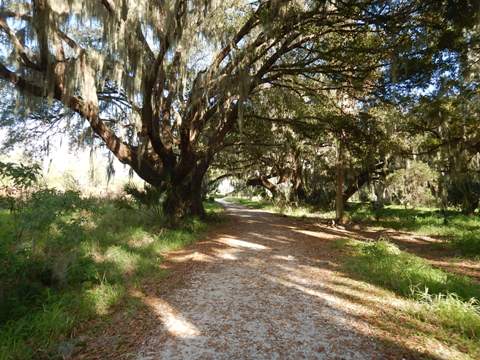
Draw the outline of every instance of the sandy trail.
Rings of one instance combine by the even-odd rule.
[[[207,254],[199,250],[187,256],[205,265],[189,275],[184,284],[161,298],[149,299],[149,305],[161,324],[146,338],[136,356],[137,360],[158,359],[359,359],[416,357],[409,353],[404,354],[381,341],[368,320],[372,315],[373,307],[363,304],[360,300],[375,296],[372,292],[351,288],[355,285],[335,271],[336,265],[328,253],[328,243],[341,236],[334,233],[320,232],[308,229],[304,223],[262,211],[226,204],[229,222],[215,233],[211,240],[219,245]],[[183,262],[186,256],[179,252],[176,259]],[[357,294],[359,301],[351,301],[352,292]]]
[[[408,314],[413,303],[376,286],[355,279],[350,275],[342,272],[342,263],[348,259],[334,243],[341,238],[372,239],[376,233],[347,229],[333,228],[316,220],[299,220],[225,203],[228,220],[224,223],[216,226],[202,240],[182,250],[167,253],[160,266],[168,270],[168,277],[159,279],[155,274],[130,290],[129,295],[144,306],[135,306],[134,316],[121,308],[108,316],[109,326],[100,326],[101,332],[95,331],[95,322],[84,324],[87,329],[92,329],[92,336],[87,336],[83,346],[72,358],[78,360],[214,359],[467,359],[471,359],[461,350],[448,345],[448,339],[432,336],[435,331],[431,326]]]

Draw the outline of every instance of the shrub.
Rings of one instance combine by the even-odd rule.
[[[80,198],[78,193],[70,192],[63,193],[53,190],[44,189],[33,193],[30,198],[23,201],[14,214],[1,224],[3,237],[0,243],[0,287],[4,292],[0,299],[0,313],[0,320],[13,316],[8,309],[16,308],[21,316],[22,311],[39,298],[46,287],[53,286],[64,286],[68,284],[70,267],[83,255],[79,245],[86,235],[83,226],[84,218],[73,211],[86,208],[87,204]]]
[[[436,176],[435,172],[425,163],[418,161],[413,161],[408,168],[398,170],[389,176],[387,178],[387,189],[395,200],[406,207],[408,206],[429,205],[435,204],[435,200],[428,185],[435,182]]]
[[[164,193],[163,189],[152,186],[148,184],[145,185],[143,190],[139,189],[136,185],[131,183],[127,183],[124,187],[125,193],[131,196],[135,202],[139,207],[143,207],[147,209],[152,210],[157,214],[161,214],[161,199]]]
[[[478,256],[480,253],[480,235],[478,231],[470,231],[462,234],[452,241],[453,246],[461,252],[462,254],[467,256],[476,255]]]
[[[456,174],[455,176],[451,176],[447,184],[447,188],[448,200],[451,205],[459,206],[464,214],[471,215],[478,207],[480,199],[480,181],[475,174]]]

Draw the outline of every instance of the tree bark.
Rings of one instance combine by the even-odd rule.
[[[260,186],[270,191],[272,195],[273,198],[277,197],[278,193],[278,189],[276,185],[269,181],[269,177],[262,175],[257,178],[252,178],[248,180],[247,181],[246,185],[249,186]]]
[[[379,176],[385,176],[388,172],[383,169],[385,162],[381,161],[369,168],[363,171],[355,178],[354,182],[347,186],[344,192],[344,204],[359,190],[376,175]]]
[[[206,214],[203,205],[203,196],[202,187],[203,179],[208,168],[208,162],[205,160],[196,165],[194,160],[190,163],[185,163],[186,169],[177,169],[177,174],[173,173],[171,182],[168,186],[166,196],[163,205],[163,210],[168,222],[174,226],[182,219],[189,216],[197,216],[203,219]],[[179,173],[183,176],[178,176]]]
[[[167,195],[164,201],[163,208],[164,213],[166,216],[168,221],[171,225],[175,225],[180,220],[188,216],[198,216],[202,218],[205,216],[205,212],[202,200],[201,189],[192,183],[173,186],[167,191]]]
[[[291,180],[292,186],[292,190],[290,196],[290,201],[295,202],[300,202],[305,200],[306,196],[303,180],[303,169],[301,161],[299,152],[296,152],[294,159],[294,167]]]
[[[345,176],[345,163],[344,165],[345,157],[345,151],[342,137],[340,138],[337,145],[337,152],[336,175],[336,199],[335,203],[336,213],[336,223],[340,224],[344,223],[344,192],[343,192]]]

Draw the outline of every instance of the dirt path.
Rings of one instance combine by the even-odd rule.
[[[157,324],[134,355],[136,359],[346,359],[423,358],[451,358],[455,355],[437,343],[432,351],[417,344],[407,344],[405,337],[392,315],[403,302],[375,288],[348,278],[338,271],[334,252],[331,245],[332,241],[341,237],[334,232],[320,231],[312,225],[276,215],[226,204],[230,221],[210,236],[210,240],[199,244],[192,249],[175,253],[169,259],[170,264],[193,263],[182,285],[159,296],[144,296],[143,301],[149,305]]]
[[[168,278],[160,280],[155,277],[130,292],[130,299],[142,306],[129,315],[128,307],[118,309],[107,319],[99,319],[101,324],[108,319],[109,325],[82,340],[84,347],[72,357],[76,359],[122,359],[126,360],[175,359],[455,359],[470,359],[463,353],[447,345],[448,338],[435,339],[434,329],[405,312],[411,303],[375,286],[353,279],[350,275],[342,273],[341,263],[347,259],[334,245],[337,238],[363,238],[361,231],[335,228],[313,221],[302,221],[226,203],[228,220],[210,232],[205,239],[185,249],[166,254],[161,266],[168,269]],[[84,327],[96,329],[94,321]]]

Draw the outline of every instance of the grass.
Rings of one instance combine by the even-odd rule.
[[[346,265],[350,272],[361,276],[366,280],[394,291],[404,296],[413,296],[427,292],[433,295],[454,293],[463,300],[474,298],[480,299],[480,286],[468,277],[453,274],[432,266],[422,258],[400,250],[396,245],[384,240],[369,243],[358,242],[353,245],[354,251],[351,258]]]
[[[445,243],[465,256],[475,256],[480,255],[480,216],[476,215],[471,216],[463,215],[458,211],[450,210],[446,212],[446,223],[443,215],[438,209],[432,208],[428,208],[406,209],[400,206],[392,205],[388,206],[381,210],[374,212],[371,207],[364,204],[350,204],[349,216],[352,221],[359,222],[369,225],[398,230],[406,231],[421,235],[436,236],[448,241],[449,242]]]
[[[351,240],[339,240],[334,247],[347,249],[348,257],[345,258],[344,267],[347,272],[366,281],[389,289],[400,295],[414,300],[414,306],[409,310],[410,314],[428,323],[440,326],[443,331],[455,336],[460,335],[466,343],[476,349],[480,339],[480,309],[479,305],[480,293],[480,286],[468,277],[458,276],[431,266],[423,259],[414,255],[401,251],[396,245],[384,240],[369,243]]]
[[[24,256],[23,249],[2,249],[0,263],[15,272],[10,279],[3,277],[1,285],[7,286],[8,292],[0,296],[0,360],[61,357],[63,350],[57,345],[68,341],[69,334],[84,321],[93,318],[107,318],[113,308],[126,300],[127,289],[147,279],[164,277],[166,271],[159,268],[165,252],[181,248],[196,241],[208,227],[208,222],[190,219],[177,229],[167,229],[161,226],[160,220],[148,212],[130,208],[118,208],[108,201],[94,201],[88,210],[75,209],[57,218],[70,218],[68,222],[55,222],[41,234],[36,250],[27,252],[28,256]],[[3,209],[0,213],[0,234],[2,240],[12,239],[9,244],[16,244],[12,237],[14,222],[11,215]],[[45,283],[39,274],[47,269],[64,277],[64,283]],[[210,219],[216,219],[221,207],[214,203],[206,203],[206,209]],[[12,278],[21,274],[20,280]]]
[[[478,300],[472,298],[467,301],[461,299],[454,294],[438,294],[436,295],[424,294],[418,307],[413,309],[413,314],[423,320],[430,323],[437,324],[448,330],[458,333],[469,339],[477,341],[480,339],[480,308]]]

